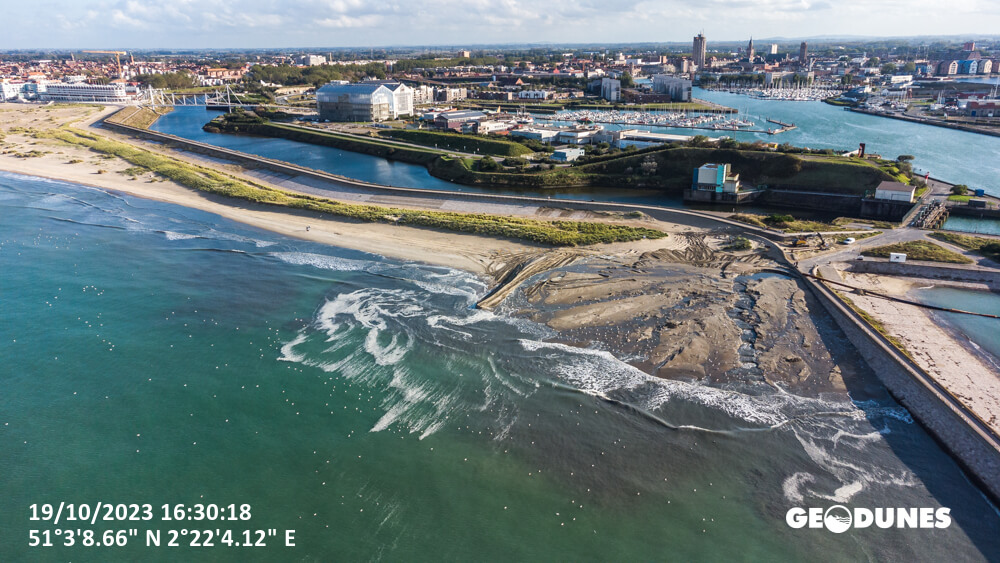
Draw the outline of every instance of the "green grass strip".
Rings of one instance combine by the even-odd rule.
[[[303,194],[297,194],[239,180],[204,167],[194,165],[148,151],[129,144],[111,140],[74,128],[66,128],[46,132],[46,136],[120,158],[185,186],[205,192],[252,202],[319,212],[369,222],[393,223],[467,233],[515,239],[556,246],[570,246],[633,241],[645,238],[654,239],[666,237],[666,233],[653,229],[584,221],[545,221],[496,215],[414,210],[358,204],[347,204],[324,198]]]
[[[973,263],[971,259],[929,241],[921,240],[915,240],[862,250],[863,255],[868,256],[888,258],[891,253],[905,253],[908,260],[915,260],[932,261],[946,263],[966,264]]]

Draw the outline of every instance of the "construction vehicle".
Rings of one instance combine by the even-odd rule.
[[[123,76],[120,58],[121,55],[127,55],[130,53],[123,51],[95,50],[85,50],[84,53],[101,54],[114,54],[118,73],[118,78],[124,78]],[[132,63],[134,63],[134,58],[131,58]]]
[[[820,242],[821,243],[819,248],[821,249],[825,249],[829,248],[829,246],[827,242],[823,236],[820,232],[816,232],[816,236],[819,238]]]
[[[800,237],[793,241],[792,246],[795,247],[803,247],[808,246],[808,240],[804,237]]]

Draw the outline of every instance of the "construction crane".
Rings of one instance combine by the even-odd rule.
[[[129,52],[120,51],[98,50],[85,50],[84,53],[103,54],[111,54],[115,55],[115,59],[118,72],[118,78],[123,78],[122,69],[120,59],[120,55],[127,55]]]

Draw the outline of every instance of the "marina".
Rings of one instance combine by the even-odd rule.
[[[711,89],[717,91],[722,91],[727,93],[744,95],[754,99],[778,101],[821,101],[825,99],[842,95],[845,90],[840,89],[813,87],[780,87],[755,85],[747,86],[732,87],[722,86]]]
[[[750,133],[778,134],[795,128],[794,125],[768,119],[764,121],[781,125],[781,129],[767,128],[753,128],[758,124],[748,116],[741,118],[726,117],[718,114],[691,114],[684,112],[664,112],[635,110],[631,111],[613,110],[575,110],[562,112],[553,116],[534,115],[535,120],[555,122],[574,122],[586,124],[597,123],[602,124],[675,128],[715,131],[738,131]]]

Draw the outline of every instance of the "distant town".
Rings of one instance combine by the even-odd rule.
[[[749,39],[744,43],[712,43],[711,38],[698,33],[689,45],[639,51],[609,48],[568,49],[459,49],[452,51],[344,51],[170,53],[93,50],[54,52],[13,52],[0,56],[0,101],[84,101],[106,103],[132,103],[146,99],[150,89],[185,94],[203,93],[229,86],[253,101],[305,105],[301,97],[329,84],[320,101],[322,119],[381,121],[415,113],[418,107],[469,100],[512,103],[592,101],[619,104],[691,103],[693,86],[734,89],[750,95],[790,100],[833,99],[848,103],[865,103],[870,97],[902,109],[907,101],[924,95],[935,99],[934,110],[944,115],[998,119],[996,91],[959,80],[979,78],[985,87],[1000,69],[1000,42],[879,41],[844,44],[798,42],[778,43]],[[330,104],[334,92],[365,92],[349,106]],[[396,81],[403,86],[378,90],[373,81]],[[394,102],[380,104],[388,89]],[[485,126],[483,132],[498,132],[497,126]]]

